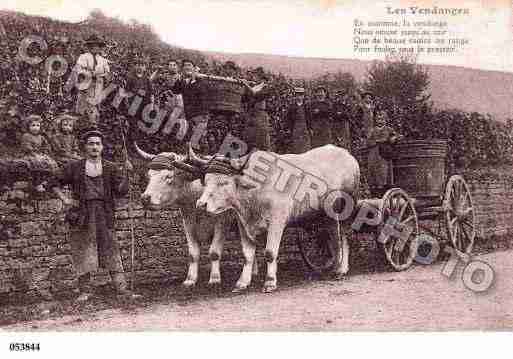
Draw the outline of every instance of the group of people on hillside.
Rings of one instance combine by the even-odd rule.
[[[218,109],[210,108],[206,100],[208,88],[200,68],[190,59],[169,61],[167,72],[149,74],[147,61],[141,57],[135,57],[132,62],[132,68],[127,77],[125,84],[125,90],[142,98],[135,111],[131,111],[134,101],[124,100],[124,107],[120,112],[128,118],[132,125],[131,132],[137,131],[137,121],[148,122],[142,117],[147,104],[154,104],[156,108],[169,110],[172,114],[170,122],[182,116],[186,119],[190,132],[195,128],[204,127],[205,131],[196,146],[204,152],[215,153],[226,136],[230,134],[238,136],[247,146],[248,151],[254,148],[277,151],[271,144],[271,120],[266,111],[266,100],[275,95],[277,90],[267,81],[268,77],[261,66],[249,72],[250,80],[236,79],[238,67],[230,60],[223,65],[223,72],[227,78],[234,78],[244,86],[240,105],[227,109]],[[348,94],[338,91],[332,100],[326,87],[320,86],[315,89],[311,100],[307,101],[305,88],[294,87],[294,101],[289,107],[284,118],[280,119],[281,134],[292,138],[289,148],[281,151],[300,153],[328,143],[336,144],[351,150],[351,123],[354,119]],[[110,76],[109,63],[101,55],[105,42],[94,35],[86,41],[90,51],[79,56],[77,63],[78,74],[87,72],[94,77],[90,85],[77,92],[76,112],[84,116],[91,127],[98,125],[100,96]],[[362,123],[364,137],[368,138],[376,111],[381,111],[385,117],[387,112],[373,105],[372,93],[365,92],[361,94],[362,100],[361,110],[357,120]],[[156,87],[164,88],[165,98],[156,98]],[[243,123],[243,129],[234,128],[235,123]],[[188,133],[184,141],[190,140],[193,133]]]
[[[48,141],[41,134],[41,117],[37,115],[27,116],[26,131],[21,140],[22,148],[27,158],[35,163],[42,162],[52,169],[61,168],[58,176],[47,184],[65,204],[76,208],[67,216],[72,227],[70,239],[74,266],[79,276],[79,301],[87,301],[91,296],[90,275],[100,267],[108,269],[119,294],[133,294],[127,289],[119,248],[114,235],[114,197],[125,195],[128,190],[128,172],[134,168],[127,158],[121,168],[102,158],[104,135],[97,127],[101,122],[99,106],[102,94],[111,76],[109,63],[101,54],[105,42],[97,36],[92,36],[86,41],[89,51],[80,55],[70,78],[73,86],[86,78],[89,86],[77,87],[75,115],[66,114],[59,118],[59,135]],[[124,101],[119,110],[127,119],[133,132],[144,118],[147,105],[169,109],[173,118],[185,117],[189,129],[182,141],[189,141],[201,151],[213,153],[219,151],[220,139],[236,133],[247,147],[247,152],[256,149],[272,151],[270,118],[266,111],[266,102],[276,90],[268,84],[265,71],[260,67],[251,72],[251,80],[235,78],[236,65],[229,60],[225,65],[225,74],[243,87],[240,106],[212,109],[207,102],[206,78],[191,59],[181,60],[181,69],[177,60],[170,61],[167,72],[149,74],[144,60],[135,58],[133,68],[126,81],[126,91],[139,96],[139,105],[134,108],[134,101]],[[291,147],[287,152],[299,154],[326,144],[336,144],[351,150],[351,124],[352,118],[347,94],[339,91],[331,101],[327,88],[320,86],[314,89],[313,98],[307,102],[305,88],[294,87],[294,99],[281,123],[285,133],[291,137]],[[375,105],[371,93],[362,93],[363,104],[358,121],[362,121],[363,135],[369,145],[395,140],[396,134],[386,123],[386,112]],[[389,165],[377,151],[371,152],[369,162],[375,163],[375,176],[382,182],[375,185],[380,188],[386,188],[390,174]],[[82,121],[84,150],[81,154],[73,129],[77,121]],[[160,82],[168,90],[165,98],[157,98],[153,85]],[[243,129],[236,129],[231,125],[243,116]],[[193,130],[203,128],[203,134],[195,142]],[[70,186],[72,198],[60,190],[65,184]]]

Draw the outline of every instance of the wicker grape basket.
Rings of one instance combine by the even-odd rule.
[[[239,81],[234,79],[214,76],[202,76],[203,80],[206,84],[207,89],[206,100],[206,105],[210,111],[217,111],[237,113],[242,113],[242,97],[245,91],[244,85]]]

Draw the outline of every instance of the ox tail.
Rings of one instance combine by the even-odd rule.
[[[353,181],[352,192],[351,194],[356,204],[357,200],[358,201],[360,193],[361,181],[360,183],[361,177],[361,173],[359,164],[353,156],[354,163],[351,169],[352,171],[353,177]]]
[[[342,221],[340,220],[335,221],[337,222],[337,230],[338,242],[341,243],[342,239],[342,231],[341,227],[342,225]]]
[[[356,203],[357,200],[360,193],[360,172],[359,165],[357,165],[357,169],[354,174],[354,190],[353,197]]]

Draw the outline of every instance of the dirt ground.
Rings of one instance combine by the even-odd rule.
[[[39,314],[33,316],[27,321],[3,326],[0,330],[11,331],[129,331],[156,330],[189,330],[260,331],[264,330],[291,331],[343,330],[348,331],[379,330],[513,330],[513,250],[508,250],[481,255],[474,258],[487,262],[495,270],[495,282],[487,292],[476,293],[466,288],[461,279],[463,265],[459,265],[450,280],[442,274],[444,262],[426,266],[418,265],[404,272],[352,273],[343,281],[313,280],[294,276],[294,269],[283,272],[282,284],[277,291],[271,294],[261,294],[262,278],[256,281],[247,294],[231,294],[228,283],[216,291],[203,286],[193,291],[185,291],[175,283],[159,288],[139,288],[144,295],[153,290],[153,299],[134,303],[102,302],[91,302],[80,308],[71,301],[64,307],[49,304],[36,307]]]

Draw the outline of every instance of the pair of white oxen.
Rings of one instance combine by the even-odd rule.
[[[158,209],[171,206],[181,209],[190,259],[187,277],[183,283],[187,287],[195,285],[198,279],[200,244],[212,240],[209,252],[211,267],[209,285],[221,283],[220,262],[225,235],[235,215],[240,232],[243,256],[245,260],[241,275],[233,292],[243,291],[249,287],[253,276],[258,273],[255,256],[257,236],[267,233],[265,252],[267,271],[263,292],[271,292],[277,288],[277,257],[282,236],[287,225],[303,221],[311,221],[320,217],[325,219],[335,257],[334,276],[341,279],[348,271],[348,222],[339,222],[328,215],[322,202],[333,191],[350,195],[355,202],[358,191],[360,172],[358,162],[347,150],[331,145],[316,148],[302,154],[277,154],[272,152],[258,151],[237,159],[229,159],[225,157],[199,157],[190,147],[187,156],[169,152],[156,155],[147,153],[135,145],[138,154],[148,161],[148,184],[140,199],[147,208]]]

